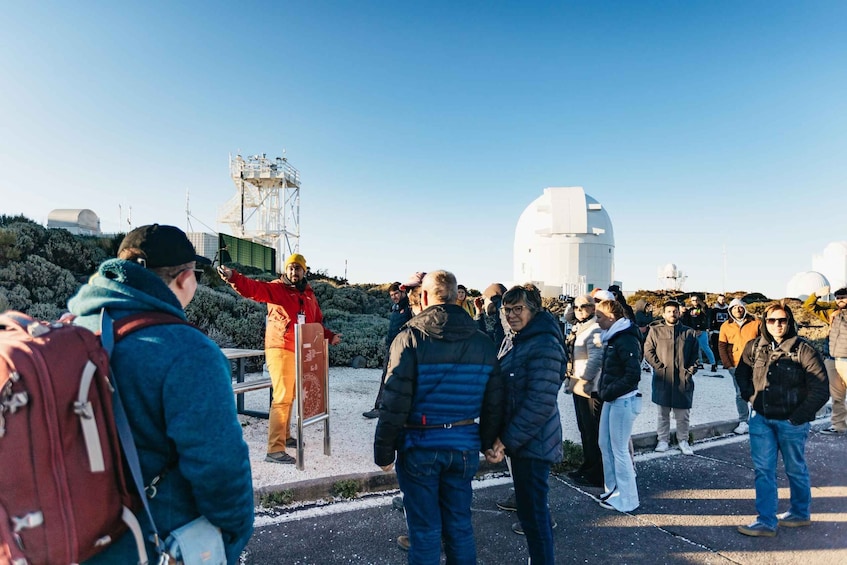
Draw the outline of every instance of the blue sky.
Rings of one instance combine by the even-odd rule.
[[[754,290],[779,298],[793,273],[811,269],[811,257],[831,241],[847,239],[844,199],[847,168],[847,3],[835,1],[583,2],[80,2],[7,3],[0,38],[0,212],[24,214],[43,223],[53,208],[92,208],[107,231],[119,229],[119,206],[132,208],[133,225],[156,222],[186,226],[185,195],[190,192],[193,229],[215,228],[219,207],[236,193],[227,168],[229,153],[285,155],[301,173],[301,249],[312,267],[347,276],[353,283],[403,280],[415,270],[451,269],[469,288],[512,279],[513,230],[522,211],[549,186],[581,186],[606,207],[615,228],[616,276],[627,290],[657,287],[657,268],[672,261],[688,274],[687,290]]]

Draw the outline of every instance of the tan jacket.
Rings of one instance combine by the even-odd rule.
[[[740,360],[746,343],[755,338],[760,334],[760,320],[747,313],[745,317],[743,325],[739,325],[732,317],[721,325],[719,333],[719,340],[718,347],[721,360],[724,368],[735,368]]]

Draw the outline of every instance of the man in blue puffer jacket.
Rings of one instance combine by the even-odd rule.
[[[112,357],[114,375],[135,442],[145,486],[157,476],[156,495],[148,500],[159,534],[164,540],[171,531],[203,515],[221,530],[228,563],[236,563],[253,530],[253,490],[248,452],[236,414],[232,394],[230,365],[216,344],[192,326],[175,324],[149,327],[132,333],[115,345]],[[185,320],[184,308],[192,299],[197,287],[196,262],[209,261],[195,255],[195,250],[183,232],[176,227],[153,224],[129,232],[120,246],[119,259],[106,260],[86,285],[69,302],[69,310],[77,316],[75,323],[97,332],[101,310],[105,309],[114,320],[141,312],[163,312]],[[138,563],[138,555],[132,535],[124,535],[106,550],[85,563],[90,564]],[[146,534],[153,532],[142,509],[137,516]],[[155,563],[156,550],[148,541],[147,554]]]
[[[392,344],[388,372],[374,443],[374,461],[386,471],[392,470],[396,456],[398,481],[403,494],[411,545],[408,556],[409,563],[439,563],[442,535],[448,563],[476,563],[476,551],[471,521],[472,481],[479,464],[479,452],[491,450],[500,431],[503,409],[503,383],[494,345],[460,306],[456,305],[457,283],[453,273],[441,270],[425,275],[421,289],[421,301],[424,311],[406,323]]]

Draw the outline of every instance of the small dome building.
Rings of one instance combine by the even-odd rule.
[[[540,288],[544,296],[556,296],[560,294],[574,295],[587,292],[598,287],[605,289],[614,281],[614,238],[611,220],[603,206],[580,187],[551,187],[544,189],[543,194],[530,203],[520,216],[515,230],[514,249],[514,281],[518,284],[531,281]]]
[[[100,220],[96,213],[89,209],[54,209],[48,215],[47,228],[63,228],[74,234],[81,235],[98,235],[101,233],[100,228]]]
[[[830,284],[826,277],[818,271],[807,271],[795,274],[790,280],[786,287],[786,297],[796,298],[800,300],[805,300],[813,293],[822,287]]]

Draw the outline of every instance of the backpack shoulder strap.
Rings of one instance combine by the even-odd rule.
[[[112,396],[114,417],[119,438],[128,467],[153,532],[152,541],[160,556],[164,557],[165,553],[163,541],[160,537],[147,498],[147,494],[141,471],[140,463],[124,406],[118,393],[116,379],[112,379],[111,383],[113,388]],[[160,312],[143,312],[124,317],[115,322],[104,308],[101,312],[101,343],[111,359],[114,343],[134,332],[150,326],[173,324],[192,325],[186,321],[176,316]]]
[[[100,332],[101,344],[111,358],[115,343],[132,333],[148,327],[160,325],[187,325],[196,327],[185,320],[174,315],[161,312],[141,312],[124,317],[114,322],[104,307],[101,311]]]
[[[174,315],[161,312],[142,312],[130,315],[113,322],[113,329],[116,343],[130,334],[148,327],[160,325],[187,325],[194,326],[185,320]]]

